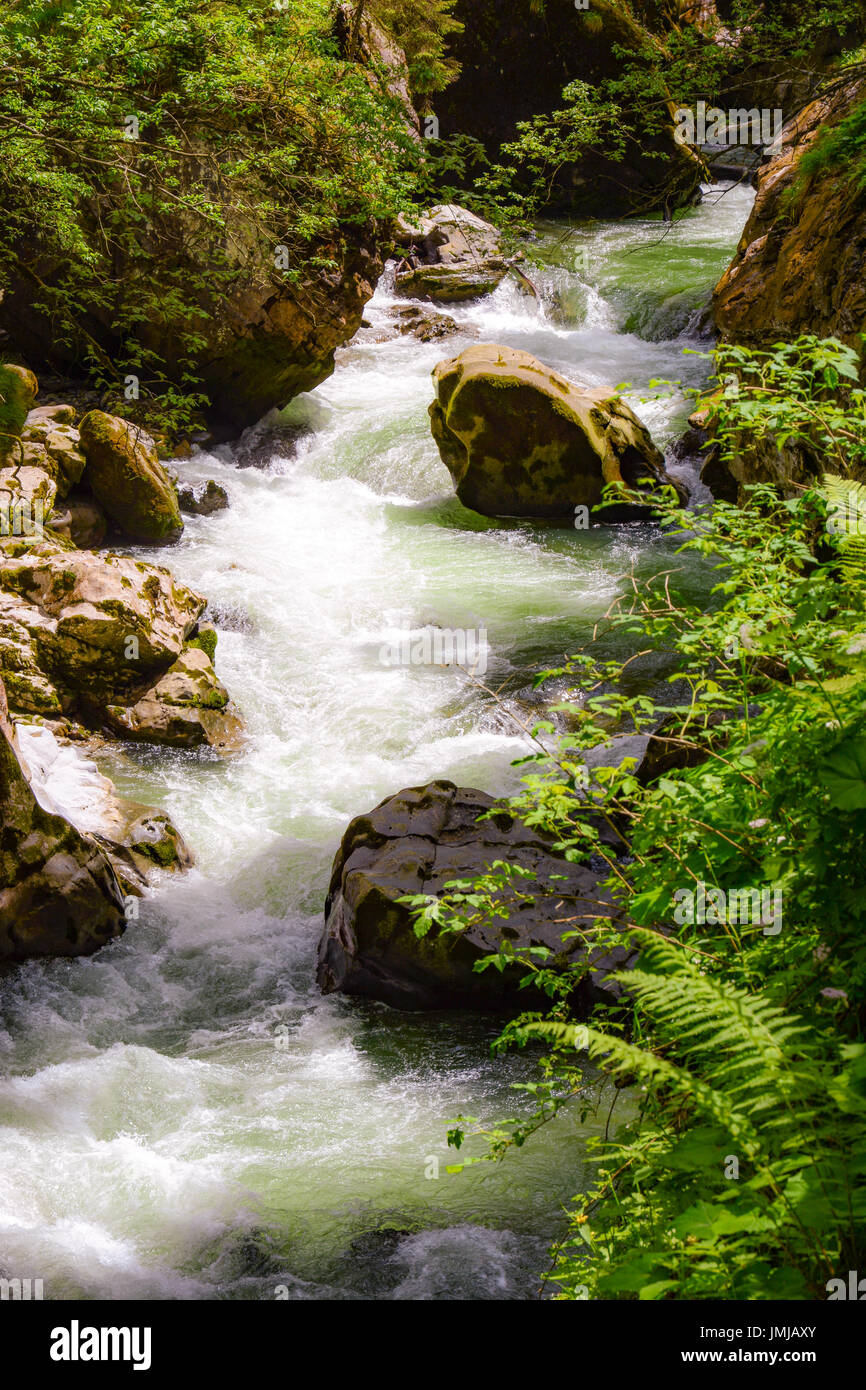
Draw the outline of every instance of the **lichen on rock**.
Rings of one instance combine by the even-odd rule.
[[[183,525],[175,487],[157,455],[156,448],[146,434],[130,422],[100,411],[91,411],[83,418],[79,431],[81,446],[87,461],[86,481],[96,500],[109,518],[122,533],[135,541],[160,544],[174,540],[182,533]]]
[[[682,495],[682,487],[665,473],[663,458],[645,426],[619,396],[605,388],[580,388],[526,352],[494,344],[481,344],[437,365],[433,374],[437,400],[430,406],[431,430],[463,504],[486,516],[547,518],[574,518],[576,507],[585,506],[591,514],[601,506],[603,489],[613,483],[634,491],[667,485]],[[600,520],[614,520],[636,513],[633,504],[597,512]]]

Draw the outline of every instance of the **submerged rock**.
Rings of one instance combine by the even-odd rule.
[[[525,352],[493,344],[481,344],[439,364],[433,374],[437,399],[430,407],[431,428],[441,456],[453,478],[460,501],[485,516],[553,518],[573,518],[577,507],[598,508],[605,485],[618,482],[634,490],[669,485],[684,501],[683,487],[665,472],[663,457],[638,417],[617,395],[605,388],[582,389]],[[642,507],[619,507],[600,510],[598,520],[617,520],[646,513]]]
[[[178,491],[178,498],[181,511],[189,514],[206,516],[225,509],[229,507],[229,498],[226,489],[211,478],[207,482],[192,486],[181,487]]]
[[[111,864],[94,841],[74,828],[65,818],[45,811],[39,804],[22,769],[6,707],[5,693],[0,681],[0,944],[0,962],[17,962],[36,957],[88,955],[124,931],[125,923],[123,894]]]
[[[399,219],[396,241],[403,254],[397,270],[396,287],[399,292],[413,297],[443,302],[457,302],[478,297],[494,290],[508,272],[509,264],[502,254],[499,234],[495,227],[464,208],[452,204],[433,207],[416,228],[403,219]]]
[[[605,978],[608,972],[621,968],[633,957],[625,946],[608,951],[592,945],[592,931],[598,920],[619,915],[600,885],[603,877],[588,867],[572,864],[553,852],[551,840],[504,812],[490,821],[479,818],[496,803],[484,793],[439,781],[400,792],[350,823],[336,857],[325,911],[326,925],[319,947],[317,978],[322,991],[370,997],[404,1010],[466,1008],[482,1010],[533,1007],[537,998],[518,986],[526,970],[520,966],[476,972],[472,967],[506,938],[515,946],[544,945],[570,964],[586,962],[590,970],[578,986],[573,1003],[579,1012],[598,999],[614,1001],[620,988]],[[398,901],[403,895],[440,892],[445,882],[478,873],[497,859],[535,871],[538,880],[520,879],[520,889],[529,893],[532,902],[512,909],[507,917],[456,936],[441,936],[434,931],[420,940],[414,933],[409,909]],[[562,942],[562,932],[585,930],[587,934]],[[554,880],[553,892],[540,891]]]
[[[99,411],[91,411],[81,422],[80,435],[81,446],[87,461],[86,480],[94,496],[109,518],[123,534],[136,541],[159,544],[174,540],[182,533],[183,525],[174,484],[159,459],[153,441],[132,423]]]

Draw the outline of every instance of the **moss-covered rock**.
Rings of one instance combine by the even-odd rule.
[[[0,459],[12,456],[16,439],[20,437],[28,415],[34,404],[38,389],[38,383],[34,373],[20,366],[0,363]]]
[[[99,411],[90,411],[82,421],[79,432],[82,451],[86,459],[86,481],[97,501],[117,528],[132,540],[158,544],[172,541],[182,533],[183,525],[175,487],[159,459],[152,441],[132,423]]]
[[[189,747],[205,744],[222,750],[237,746],[243,724],[212,667],[217,635],[210,624],[198,626],[206,600],[175,581],[167,569],[120,555],[67,550],[58,542],[45,540],[0,558],[0,674],[8,680],[11,706],[20,715],[73,716],[89,729],[109,728],[123,737]]]
[[[190,638],[187,644],[188,648],[197,648],[204,652],[212,663],[215,659],[218,637],[217,628],[211,623],[200,623],[195,632]]]
[[[238,747],[243,734],[243,724],[224,687],[218,679],[209,656],[199,647],[188,646],[166,672],[131,704],[109,703],[105,712],[109,727],[120,736],[138,741],[153,741],[177,747],[189,748],[208,746],[225,753]]]
[[[167,569],[118,555],[65,551],[46,541],[18,557],[0,560],[0,590],[25,602],[14,609],[14,617],[31,634],[42,666],[49,674],[58,676],[84,700],[97,700],[141,683],[149,673],[158,673],[176,660],[205,607],[205,599],[176,582]]]
[[[665,473],[663,457],[635,413],[614,393],[604,388],[580,388],[526,352],[493,344],[481,344],[439,364],[433,374],[437,398],[430,408],[432,430],[441,455],[454,480],[459,499],[482,515],[573,519],[577,506],[598,509],[605,485],[620,484],[635,490],[670,485],[682,496],[682,488]],[[600,510],[599,520],[616,520],[634,514],[634,507]]]

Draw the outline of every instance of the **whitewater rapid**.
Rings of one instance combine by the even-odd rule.
[[[429,344],[393,334],[387,278],[330,380],[236,443],[176,464],[184,483],[215,477],[229,492],[230,509],[211,518],[189,518],[183,540],[169,552],[140,551],[207,596],[219,634],[216,668],[247,720],[247,745],[237,757],[118,746],[98,760],[121,794],[168,810],[194,851],[198,866],[184,879],[163,879],[123,938],[89,959],[27,965],[0,981],[0,1274],[43,1279],[47,1298],[273,1298],[279,1286],[293,1298],[493,1298],[534,1296],[567,1201],[587,1183],[586,1137],[604,1128],[604,1111],[584,1123],[567,1111],[520,1154],[449,1177],[445,1129],[459,1112],[493,1120],[527,1109],[513,1083],[534,1079],[532,1057],[490,1058],[495,1022],[457,1016],[417,1017],[319,995],[312,976],[332,855],[349,820],[397,790],[441,776],[497,794],[516,787],[525,739],[481,689],[452,669],[382,665],[381,647],[428,625],[487,630],[487,682],[517,699],[535,670],[573,649],[615,597],[632,568],[649,573],[665,544],[652,524],[580,531],[483,520],[459,506],[428,429],[431,368],[478,339],[521,347],[586,385],[632,383],[629,399],[662,445],[676,437],[690,408],[683,396],[649,401],[651,378],[702,382],[707,363],[692,355],[700,307],[737,243],[752,194],[735,188],[667,229],[657,221],[542,228],[532,275],[542,291],[541,305],[509,281],[489,300],[451,310],[464,332]]]

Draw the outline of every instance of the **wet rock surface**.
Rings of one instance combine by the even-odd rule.
[[[608,972],[623,968],[632,956],[626,947],[602,948],[592,944],[598,920],[618,916],[613,902],[600,887],[604,875],[555,855],[548,840],[505,813],[490,820],[480,818],[494,805],[493,799],[481,792],[441,781],[398,793],[350,823],[335,860],[325,914],[326,924],[319,948],[317,979],[323,991],[370,997],[407,1010],[465,1008],[492,1010],[533,1007],[533,995],[518,988],[524,967],[475,972],[473,966],[498,945],[504,934],[514,946],[544,945],[571,965],[584,960],[590,969],[576,991],[575,1007],[580,1011],[599,999],[614,1002],[620,987],[606,978]],[[433,932],[420,940],[414,933],[409,908],[397,900],[406,895],[439,892],[446,882],[477,873],[497,859],[534,871],[537,880],[519,879],[530,901],[512,905],[506,917],[454,937]],[[570,930],[581,934],[563,943],[562,934]]]
[[[481,344],[439,364],[433,374],[437,400],[429,407],[433,436],[463,504],[486,516],[574,517],[576,507],[585,506],[591,514],[600,505],[606,484],[622,484],[630,489],[669,485],[684,499],[683,488],[665,472],[663,457],[633,411],[611,390],[577,386],[526,352],[494,344]],[[636,511],[633,507],[599,510],[598,520],[617,520]]]

